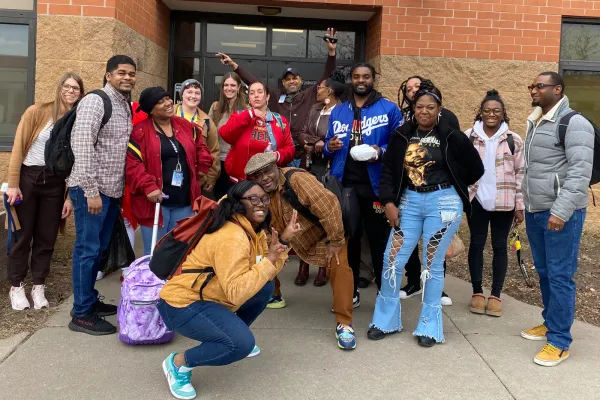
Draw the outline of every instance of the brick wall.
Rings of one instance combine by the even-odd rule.
[[[382,31],[378,53],[384,55],[404,55],[469,58],[559,62],[561,24],[562,16],[591,17],[600,17],[600,0],[458,0],[454,1],[436,0],[382,0],[383,4],[381,23]]]
[[[168,48],[169,28],[170,21],[169,16],[169,9],[159,0],[38,0],[38,15],[62,15],[92,17],[102,17],[115,18],[124,23],[139,33],[166,49]]]

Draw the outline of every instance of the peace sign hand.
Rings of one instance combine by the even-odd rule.
[[[297,210],[293,210],[291,219],[281,236],[281,239],[287,242],[291,241],[296,235],[297,234],[302,230],[300,225],[297,221],[298,214]]]

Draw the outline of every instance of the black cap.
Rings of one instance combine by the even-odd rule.
[[[281,79],[283,79],[285,78],[287,74],[292,74],[296,77],[300,76],[300,73],[294,68],[290,67],[285,69],[281,77]]]
[[[166,90],[161,87],[151,87],[144,89],[140,95],[139,104],[137,111],[142,111],[148,114],[150,114],[155,105],[162,99],[165,97],[170,96]]]

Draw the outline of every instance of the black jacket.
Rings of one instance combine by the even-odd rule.
[[[468,186],[477,182],[484,175],[484,168],[481,158],[471,142],[463,132],[451,127],[451,119],[448,113],[443,113],[439,124],[435,129],[439,135],[444,156],[449,169],[449,177],[463,203],[463,210],[470,215],[471,206],[468,194]],[[391,202],[398,205],[401,195],[408,185],[408,174],[405,174],[403,165],[406,151],[410,138],[417,128],[413,121],[406,121],[403,125],[396,129],[392,135],[387,149],[382,159],[382,168],[379,188],[381,205]]]

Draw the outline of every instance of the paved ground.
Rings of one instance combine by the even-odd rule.
[[[294,260],[282,274],[283,290],[289,307],[281,310],[266,310],[252,327],[262,351],[261,356],[224,367],[197,368],[194,372],[193,382],[201,399],[420,399],[600,399],[600,328],[577,321],[573,329],[574,340],[571,358],[557,368],[543,368],[534,364],[531,359],[544,343],[523,340],[519,335],[520,329],[540,323],[539,308],[504,297],[505,316],[498,319],[468,313],[471,285],[451,277],[447,279],[446,290],[453,298],[454,306],[444,308],[444,328],[447,342],[430,349],[420,348],[411,334],[417,322],[420,299],[416,297],[403,302],[405,331],[377,343],[365,338],[376,295],[374,287],[362,291],[361,307],[356,309],[354,324],[359,345],[355,351],[343,352],[335,345],[333,316],[330,311],[331,293],[329,287],[316,288],[311,285],[298,289],[292,283],[298,265]],[[168,353],[190,347],[194,342],[182,337],[167,345],[150,347],[133,347],[120,343],[116,336],[94,337],[69,331],[66,327],[70,305],[68,300],[43,328],[28,338],[24,335],[0,342],[0,399],[87,399],[135,399],[154,400],[171,398],[160,365]],[[108,300],[117,303],[119,296],[119,281],[116,275],[99,282],[98,287]]]

